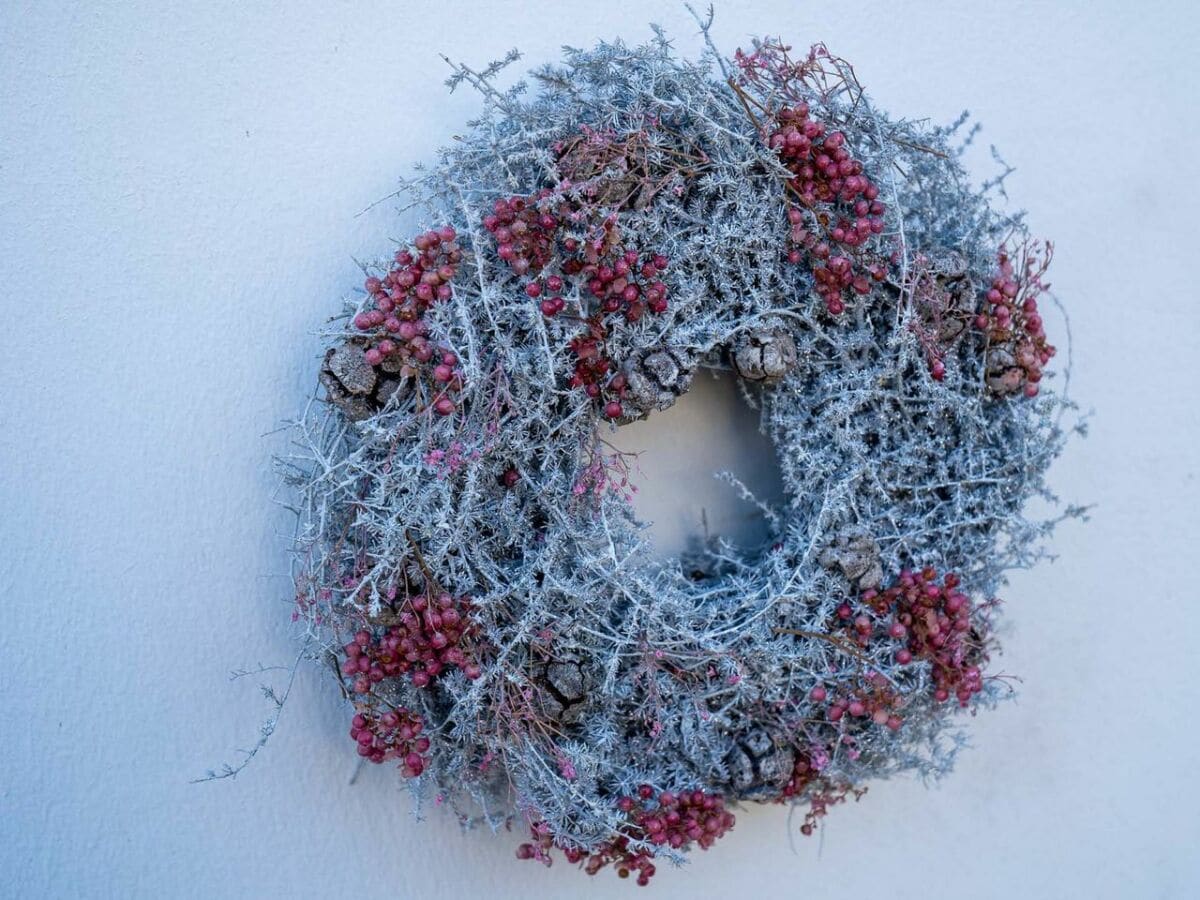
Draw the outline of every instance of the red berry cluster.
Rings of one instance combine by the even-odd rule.
[[[1052,258],[1052,244],[1026,244],[1020,250],[1021,260],[1015,264],[1010,250],[1002,248],[998,255],[998,271],[986,295],[984,310],[977,315],[975,325],[987,335],[989,346],[1006,355],[1005,364],[992,366],[995,387],[1002,393],[1013,393],[1020,389],[1028,398],[1036,396],[1044,368],[1055,353],[1055,348],[1048,344],[1037,300],[1048,288],[1043,279]]]
[[[484,217],[483,224],[496,240],[498,256],[508,264],[517,275],[538,274],[550,263],[556,253],[556,235],[560,222],[559,216],[541,208],[551,202],[552,191],[544,189],[532,198],[517,196],[499,199],[494,203],[493,212]]]
[[[615,216],[609,215],[584,241],[568,235],[558,240],[559,225],[565,220],[575,221],[580,218],[580,211],[565,199],[558,198],[557,214],[547,211],[555,201],[548,189],[530,198],[514,197],[497,200],[493,212],[484,218],[484,224],[497,241],[497,254],[519,275],[532,274],[532,279],[525,286],[526,295],[537,300],[544,316],[552,317],[564,310],[565,302],[560,295],[565,285],[563,276],[579,278],[599,304],[599,312],[608,314],[620,312],[628,322],[638,321],[647,311],[658,314],[667,310],[667,287],[660,277],[669,264],[667,258],[659,254],[645,257],[637,250],[624,246]],[[556,261],[559,272],[539,278]]]
[[[429,739],[421,735],[424,724],[421,717],[401,707],[380,714],[367,703],[357,703],[349,734],[357,743],[359,755],[374,763],[380,764],[391,759],[401,759],[401,769],[404,777],[417,777],[424,771],[425,761],[422,755],[428,752],[430,745]]]
[[[443,593],[433,598],[420,594],[409,597],[409,607],[400,614],[400,623],[390,627],[377,638],[363,629],[343,649],[345,656],[341,666],[342,674],[352,679],[352,689],[359,694],[369,693],[373,685],[387,678],[407,674],[415,688],[427,687],[446,667],[457,667],[471,680],[481,675],[480,666],[467,653],[473,630],[470,618],[471,599],[465,596],[456,599]]]
[[[645,833],[646,840],[653,844],[669,846],[674,849],[686,850],[693,841],[706,850],[735,825],[735,816],[726,810],[721,795],[708,794],[702,790],[686,791],[677,794],[663,791],[655,799],[654,790],[648,785],[640,785],[636,797],[621,797],[617,807],[629,815],[633,824]]]
[[[600,304],[585,320],[586,329],[571,340],[570,345],[577,361],[570,382],[571,387],[583,388],[587,394],[601,404],[606,417],[616,419],[622,415],[622,400],[628,388],[624,375],[615,371],[616,363],[606,354],[604,344],[611,315],[620,315],[629,324],[640,320],[645,313],[662,314],[668,309],[667,286],[660,278],[670,261],[660,253],[644,259],[638,251],[624,247],[614,219],[610,216],[599,230],[599,237],[585,242],[582,248],[574,246],[577,256],[563,261],[562,268],[566,274],[586,279],[586,289]],[[562,309],[562,298],[553,298],[556,313]],[[543,314],[549,312],[543,301]],[[537,290],[538,284],[529,285]]]
[[[806,259],[816,282],[816,292],[824,299],[829,312],[835,316],[843,311],[845,290],[867,295],[872,287],[870,279],[883,280],[887,267],[880,261],[862,259],[861,247],[883,231],[885,206],[878,198],[879,189],[863,172],[863,166],[845,147],[845,135],[840,131],[827,132],[825,124],[809,117],[807,102],[781,108],[767,142],[794,176],[787,183],[798,202],[788,210],[793,247],[787,258],[795,265]]]
[[[590,853],[578,848],[560,846],[547,826],[539,822],[531,826],[531,841],[522,844],[517,848],[516,855],[519,860],[534,859],[548,866],[552,863],[551,851],[556,848],[561,850],[567,861],[572,864],[582,863],[585,872],[593,876],[607,866],[612,866],[620,878],[627,878],[633,873],[637,872],[637,884],[645,887],[656,871],[651,852],[630,848],[630,838],[625,835],[619,835],[603,843]]]
[[[572,240],[566,249],[576,255],[563,261],[562,269],[565,274],[585,278],[587,290],[599,303],[599,313],[607,314],[620,313],[627,322],[637,322],[647,311],[659,315],[668,309],[667,287],[660,277],[670,263],[664,255],[657,254],[644,258],[638,250],[626,247],[614,216],[609,216],[581,246]]]
[[[629,817],[625,833],[619,834],[590,854],[574,848],[561,848],[570,863],[584,862],[585,872],[593,875],[608,865],[613,865],[619,877],[625,878],[637,871],[637,884],[645,886],[655,873],[652,852],[630,848],[631,839],[684,851],[694,844],[706,850],[735,825],[735,817],[725,809],[723,797],[698,790],[676,793],[664,791],[657,795],[650,785],[640,785],[636,797],[620,797],[616,806]],[[550,865],[549,851],[558,844],[543,822],[533,826],[534,841],[520,846],[517,851],[518,858],[539,860]]]
[[[830,722],[838,724],[847,714],[854,719],[867,720],[896,732],[902,725],[904,719],[895,711],[901,706],[901,698],[884,677],[878,673],[872,673],[850,693],[838,696],[829,703],[826,714]],[[810,694],[815,700],[818,696],[823,700],[827,695],[826,689],[820,685]]]
[[[569,342],[577,361],[570,383],[602,404],[606,417],[619,418],[626,385],[605,350],[609,316],[619,315],[631,324],[648,313],[661,314],[668,310],[668,288],[661,278],[670,261],[662,254],[647,255],[624,244],[615,214],[608,214],[599,225],[590,228],[585,239],[560,234],[564,222],[578,222],[586,218],[588,212],[567,199],[546,189],[530,197],[499,198],[483,224],[497,241],[497,255],[520,276],[531,275],[523,289],[547,319],[555,317],[566,308],[562,293],[569,278],[580,283],[585,295],[595,299],[595,307],[585,311],[584,330]]]
[[[610,375],[616,368],[616,362],[606,353],[605,340],[608,333],[601,314],[595,314],[586,320],[586,330],[572,338],[569,345],[577,358],[569,385],[574,388],[582,388],[589,397],[602,404],[603,414],[608,418],[617,420],[623,413],[622,400],[629,389],[626,377],[620,372]]]
[[[431,376],[439,390],[431,405],[439,414],[448,415],[457,408],[452,396],[463,386],[456,355],[436,347],[427,337],[428,329],[423,317],[430,307],[451,297],[451,285],[462,257],[455,229],[448,225],[417,235],[412,249],[398,251],[388,272],[382,277],[371,276],[366,279],[365,288],[375,307],[361,312],[352,320],[355,327],[369,335],[371,342],[366,352],[367,361],[374,367],[389,362],[392,371],[407,371],[413,375],[432,363]]]
[[[960,579],[955,573],[947,573],[938,584],[936,570],[929,567],[919,572],[902,571],[896,583],[882,592],[872,589],[863,594],[862,601],[869,611],[854,618],[853,628],[860,645],[866,646],[881,630],[890,638],[904,642],[895,655],[896,663],[906,665],[916,659],[931,662],[935,701],[944,702],[953,695],[964,708],[983,687],[982,663],[986,662],[984,621],[972,621],[973,605],[967,595],[958,590]]]

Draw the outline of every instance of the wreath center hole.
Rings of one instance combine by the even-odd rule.
[[[783,502],[784,490],[772,442],[759,429],[759,412],[744,402],[733,373],[702,368],[698,370],[690,390],[668,409],[652,413],[647,419],[626,425],[604,437],[619,450],[638,454],[631,478],[638,489],[633,502],[638,518],[649,525],[655,559],[675,558],[707,535],[725,538],[744,548],[751,548],[767,539],[770,526],[756,504],[742,498],[736,486],[715,476],[727,471],[743,483],[757,499],[773,506]]]

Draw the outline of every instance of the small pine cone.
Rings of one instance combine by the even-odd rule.
[[[394,374],[383,365],[384,375],[367,361],[364,348],[358,342],[348,342],[327,352],[319,376],[320,383],[326,388],[328,402],[339,408],[348,420],[355,422],[366,420],[382,410],[393,396],[401,398],[411,389],[412,381],[406,373]]]
[[[548,716],[565,724],[576,722],[585,708],[588,695],[588,676],[581,660],[573,654],[564,654],[541,665],[537,670],[536,681],[540,706]]]
[[[325,358],[325,366],[347,392],[356,395],[368,395],[374,389],[377,379],[376,371],[368,360],[362,347],[353,343],[346,343],[329,351]]]
[[[776,743],[767,731],[760,727],[753,726],[734,737],[731,748],[723,760],[728,771],[731,791],[740,799],[770,799],[779,795],[791,776],[795,764],[794,753],[789,746]]]
[[[621,370],[625,377],[628,388],[622,404],[628,418],[633,419],[647,416],[651,411],[668,409],[691,387],[695,366],[691,356],[685,349],[676,347],[657,347],[638,351],[624,362]]]
[[[823,551],[819,559],[820,565],[831,570],[839,570],[855,589],[862,591],[880,587],[883,580],[883,573],[878,544],[868,535],[842,535]]]
[[[797,353],[794,341],[790,334],[781,327],[742,333],[732,346],[731,357],[734,368],[744,380],[759,382],[772,382],[780,380],[797,364]]]
[[[1022,389],[1026,378],[1025,370],[1019,366],[1011,351],[1002,345],[988,349],[985,361],[985,381],[989,389],[1000,395],[1012,394]]]

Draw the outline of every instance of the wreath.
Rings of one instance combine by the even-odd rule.
[[[712,845],[735,824],[731,806],[752,802],[802,805],[802,833],[875,777],[946,772],[961,738],[962,716],[1012,693],[1008,680],[988,666],[995,656],[996,594],[1006,570],[1033,564],[1053,523],[1024,514],[1064,441],[1065,389],[1055,392],[1043,319],[1051,245],[1030,239],[1020,217],[992,208],[1006,175],[974,188],[960,159],[975,134],[964,119],[943,128],[887,116],[869,100],[850,65],[820,45],[798,55],[778,40],[761,40],[727,60],[710,45],[698,60],[681,59],[659,31],[644,47],[602,42],[501,88],[506,59],[479,70],[456,64],[448,85],[477,88],[484,111],[401,190],[430,226],[375,266],[332,327],[315,398],[296,428],[302,449],[287,461],[300,497],[296,607],[308,654],[329,664],[349,705],[349,734],[364,761],[395,764],[417,795],[450,806],[464,822],[525,832],[516,856],[548,863],[557,854],[593,873],[608,866],[644,885],[660,863]],[[772,505],[733,485],[762,511],[770,535],[760,547],[714,537],[663,563],[631,504],[631,460],[605,440],[612,430],[673,405],[703,369],[730,369],[776,451],[786,497]]]

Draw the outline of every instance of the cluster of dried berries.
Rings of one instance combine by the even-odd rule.
[[[881,281],[887,274],[886,264],[877,259],[864,259],[860,251],[871,237],[883,233],[885,205],[877,199],[880,190],[863,172],[863,164],[850,154],[843,131],[828,132],[825,124],[810,118],[807,102],[779,109],[768,142],[792,174],[787,187],[797,202],[787,211],[791,226],[790,239],[795,246],[787,256],[793,264],[805,263],[812,271],[817,293],[823,298],[830,314],[836,315],[845,310],[844,291],[869,294],[872,280]]]
[[[637,884],[645,886],[655,873],[652,851],[631,847],[631,842],[646,843],[686,851],[694,844],[702,849],[708,849],[735,825],[735,816],[727,811],[722,797],[699,790],[676,793],[664,791],[657,794],[650,785],[640,785],[636,797],[623,796],[617,802],[617,806],[627,817],[628,823],[618,835],[591,853],[568,847],[560,847],[570,863],[583,862],[585,871],[593,875],[610,864],[622,879],[637,871]],[[551,862],[549,851],[559,845],[545,823],[536,823],[532,828],[533,841],[519,846],[517,856],[521,859],[537,859],[547,865]]]
[[[496,200],[492,212],[484,217],[483,224],[496,241],[496,254],[519,276],[540,274],[555,256],[557,233],[560,223],[559,217],[547,209],[550,205],[558,206],[552,191],[544,189],[532,197],[515,196]]]
[[[1003,248],[998,255],[998,271],[986,295],[985,309],[976,316],[975,325],[986,334],[988,345],[985,360],[987,385],[997,394],[1011,394],[1019,391],[1028,397],[1036,396],[1044,368],[1055,353],[1055,348],[1047,343],[1043,321],[1038,309],[1038,297],[1049,289],[1043,279],[1053,256],[1052,245],[1027,243],[1017,251],[1020,258],[1014,261],[1012,251]]]
[[[792,204],[788,211],[792,247],[787,254],[790,263],[806,265],[813,275],[816,290],[832,316],[845,310],[847,291],[865,295],[871,292],[872,281],[882,281],[887,275],[887,260],[879,253],[867,252],[870,241],[884,231],[885,205],[879,199],[879,189],[847,145],[846,134],[811,115],[810,97],[826,100],[853,87],[861,92],[847,63],[830,55],[822,45],[815,45],[804,59],[792,60],[789,47],[777,41],[756,42],[753,53],[736,52],[737,77],[730,82],[766,140],[791,175],[786,184]]]
[[[583,330],[569,342],[577,361],[569,383],[600,403],[606,416],[617,419],[622,414],[621,401],[627,388],[626,380],[605,350],[605,340],[614,315],[634,324],[647,313],[662,314],[668,309],[668,289],[662,277],[670,262],[661,254],[647,255],[624,244],[615,214],[609,213],[598,222],[586,222],[586,209],[545,188],[533,197],[499,198],[483,223],[497,242],[496,253],[516,274],[532,276],[523,288],[527,296],[538,301],[541,314],[550,319],[564,311],[566,302],[561,294],[571,280],[581,298]],[[585,232],[583,239],[561,232],[563,222],[580,224]]]
[[[614,217],[609,217],[596,229],[597,239],[585,241],[577,258],[563,261],[563,272],[585,280],[587,289],[598,304],[598,312],[606,315],[618,313],[628,322],[637,322],[647,311],[660,315],[668,309],[667,286],[660,278],[668,266],[668,259],[659,253],[645,258],[639,250],[626,247]]]
[[[590,852],[571,846],[562,846],[545,823],[535,822],[531,827],[531,840],[518,846],[516,853],[517,859],[538,861],[547,866],[552,864],[552,850],[559,849],[569,864],[581,864],[587,874],[594,875],[610,865],[620,878],[627,878],[636,872],[639,886],[646,886],[656,871],[653,854],[649,851],[636,849],[630,846],[631,838],[620,834],[602,843]]]
[[[880,673],[875,672],[868,675],[850,691],[838,695],[829,703],[826,713],[829,721],[836,724],[846,716],[883,726],[893,731],[898,731],[904,721],[897,711],[903,702],[901,696]],[[810,695],[814,700],[819,696],[822,700],[828,695],[825,686],[817,686]]]
[[[625,378],[605,350],[605,338],[615,316],[634,324],[648,313],[659,314],[668,311],[667,284],[661,280],[669,261],[660,253],[646,253],[625,244],[613,206],[619,208],[630,200],[621,190],[619,198],[606,191],[587,205],[565,194],[573,185],[568,173],[555,192],[546,187],[531,196],[498,198],[484,219],[484,226],[496,241],[496,254],[519,276],[529,276],[523,292],[538,303],[542,316],[553,318],[566,309],[563,291],[573,285],[581,304],[580,317],[585,328],[570,341],[577,362],[570,380],[571,388],[583,388],[612,420],[622,415],[622,398],[626,389]],[[620,156],[631,143],[608,140],[600,144],[609,162],[621,161],[626,171],[637,164]],[[579,148],[593,149],[593,139],[580,139],[559,160],[573,173],[583,164],[574,158]]]
[[[398,251],[390,268],[382,277],[371,276],[366,279],[365,288],[373,306],[358,313],[353,320],[354,327],[367,336],[365,361],[371,366],[408,379],[428,368],[435,392],[427,404],[440,414],[448,415],[456,409],[454,397],[463,387],[457,356],[430,341],[424,315],[435,303],[451,298],[451,285],[462,257],[455,229],[448,225],[417,235],[411,249]]]
[[[839,608],[839,615],[846,620],[853,616],[852,630],[859,645],[865,647],[873,640],[884,636],[901,644],[894,657],[898,664],[907,665],[918,659],[931,664],[935,700],[942,702],[954,696],[964,708],[974,695],[982,691],[987,624],[966,594],[958,590],[960,579],[955,573],[947,573],[939,584],[937,570],[928,567],[919,572],[902,571],[896,583],[882,591],[868,590],[861,595],[865,611],[855,616],[848,604]]]
[[[353,692],[367,694],[374,685],[385,679],[407,674],[414,687],[423,688],[447,668],[459,668],[467,678],[478,678],[481,673],[480,665],[469,653],[473,629],[470,617],[471,602],[469,597],[454,598],[446,592],[432,598],[420,593],[409,598],[407,606],[398,616],[399,621],[377,636],[366,630],[361,630],[343,648],[342,674],[350,681]]]
[[[582,387],[588,395],[602,404],[605,417],[616,419],[622,415],[622,401],[629,388],[627,375],[616,371],[617,365],[604,351],[604,341],[613,316],[619,314],[627,322],[636,322],[648,311],[654,314],[664,313],[668,306],[666,285],[660,277],[668,267],[668,258],[659,254],[644,260],[637,250],[627,249],[621,244],[615,223],[607,222],[602,227],[603,239],[584,244],[582,259],[567,260],[563,266],[565,272],[585,278],[588,292],[598,301],[599,309],[591,312],[585,319],[585,330],[573,338],[570,345],[576,358],[575,369],[569,382],[572,387]]]
[[[359,755],[374,763],[379,764],[392,759],[400,759],[403,777],[419,777],[425,769],[425,755],[430,747],[429,739],[421,735],[424,725],[421,717],[400,706],[381,713],[370,703],[359,701],[355,705],[356,710],[349,733],[356,743]]]

